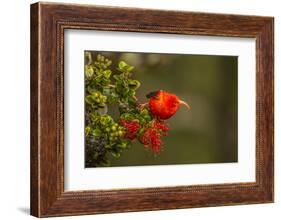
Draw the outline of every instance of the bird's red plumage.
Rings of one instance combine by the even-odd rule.
[[[153,115],[160,119],[164,120],[168,119],[174,115],[178,109],[179,107],[180,101],[178,97],[174,94],[172,94],[161,90],[154,96],[150,97],[149,103],[149,107]]]

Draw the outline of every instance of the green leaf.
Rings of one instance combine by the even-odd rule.
[[[128,72],[131,72],[134,68],[134,66],[128,66],[127,69]]]
[[[86,91],[89,91],[87,92],[91,94],[95,92],[95,91],[91,86],[87,86]]]
[[[86,126],[85,129],[85,135],[88,136],[89,136],[89,135],[91,131],[91,127],[90,126]]]
[[[85,97],[85,99],[86,103],[90,104],[90,105],[94,103],[95,100],[93,99],[92,95],[89,95]]]
[[[94,74],[94,70],[92,66],[90,65],[86,65],[85,68],[85,75],[87,79],[91,79],[92,78]]]
[[[129,65],[123,61],[120,61],[118,65],[118,68],[121,70],[127,67]]]
[[[110,149],[112,147],[110,146],[112,145],[109,144],[105,145],[106,150],[107,149]]]
[[[103,125],[108,125],[113,123],[114,121],[111,116],[107,115],[102,115],[100,118],[100,123]]]
[[[139,81],[137,80],[135,80],[129,79],[128,82],[129,87],[135,89],[136,91],[137,87],[138,89],[140,85],[141,85]]]
[[[117,81],[121,80],[120,79],[120,76],[118,75],[114,75],[113,78]]]
[[[85,54],[85,62],[88,64],[92,62],[92,57],[90,52],[86,51]]]
[[[112,151],[111,153],[113,157],[118,158],[122,155],[118,152],[114,152]]]
[[[103,73],[104,77],[109,78],[110,78],[111,74],[111,70],[107,70],[103,71]]]
[[[148,109],[144,108],[143,110],[142,108],[141,115],[144,116],[149,114],[149,113]]]
[[[123,61],[120,61],[118,64],[118,69],[122,72],[131,72],[134,68],[134,66],[132,66]]]
[[[111,164],[111,163],[108,159],[104,158],[101,162],[101,165],[104,166],[105,166],[109,167]]]
[[[141,134],[143,134],[145,130],[145,128],[140,128],[142,129],[139,129],[138,133]]]
[[[126,142],[122,142],[118,144],[117,147],[123,149],[127,148],[128,143]]]
[[[101,135],[102,133],[100,129],[99,128],[95,128],[93,131],[93,136],[95,136],[96,137]]]
[[[100,82],[101,82],[102,87],[107,86],[109,85],[110,81],[110,80],[106,78],[102,78]]]
[[[99,116],[96,112],[91,112],[89,115],[91,120],[95,122],[96,123],[99,119],[98,115]]]
[[[135,96],[136,93],[134,89],[130,89],[128,92],[128,95],[131,96]]]
[[[106,96],[110,95],[111,90],[109,89],[111,88],[105,87],[103,89],[103,94]]]
[[[146,122],[147,121],[143,118],[141,118],[139,119],[140,123],[140,124],[144,125]]]

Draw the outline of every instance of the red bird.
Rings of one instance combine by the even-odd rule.
[[[164,91],[160,90],[153,92],[149,93],[146,97],[149,98],[149,107],[152,114],[159,119],[165,120],[168,119],[174,115],[178,109],[180,105],[181,104],[190,109],[190,106],[185,102],[181,100],[174,94]]]

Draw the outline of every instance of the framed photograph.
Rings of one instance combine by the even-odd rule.
[[[274,137],[274,78],[273,67],[274,53],[273,37],[274,21],[272,17],[218,14],[126,8],[65,4],[42,3],[31,4],[31,215],[41,217],[185,208],[273,202],[274,194]]]

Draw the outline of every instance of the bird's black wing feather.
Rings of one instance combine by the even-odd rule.
[[[158,94],[159,90],[151,92],[146,95],[146,99],[147,97],[148,99],[154,97],[152,98],[156,98]]]

